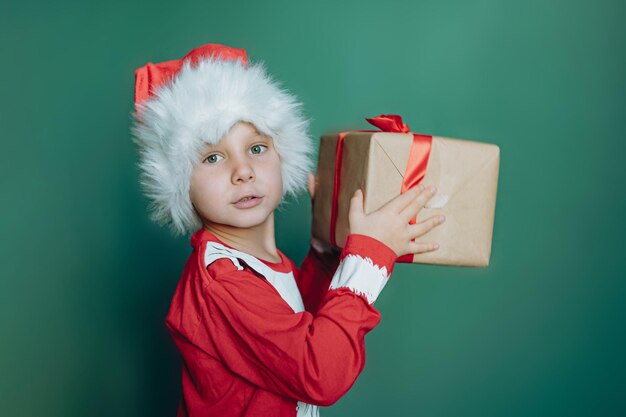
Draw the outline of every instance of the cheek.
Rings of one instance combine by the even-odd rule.
[[[189,195],[191,200],[197,208],[206,209],[210,207],[209,202],[214,199],[214,196],[220,192],[218,184],[211,182],[206,172],[199,171],[192,174],[190,182],[190,191]]]
[[[278,187],[279,185],[282,190],[282,176],[281,165],[279,157],[276,155],[273,159],[266,164],[264,168],[265,177],[270,179],[270,181]]]
[[[281,171],[281,161],[280,157],[276,151],[275,153],[274,151],[273,156],[271,163],[272,168],[274,171],[275,172],[280,173]]]

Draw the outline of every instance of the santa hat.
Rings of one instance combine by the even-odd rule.
[[[307,188],[307,173],[313,169],[313,143],[308,133],[309,121],[302,115],[302,104],[268,75],[263,63],[249,65],[245,50],[216,44],[206,44],[192,50],[180,60],[172,60],[155,64],[149,63],[135,70],[135,109],[131,131],[140,153],[141,185],[150,202],[150,217],[159,224],[168,225],[175,235],[190,234],[201,228],[202,224],[189,199],[190,178],[195,164],[199,163],[200,152],[207,143],[214,145],[239,121],[251,122],[260,133],[272,137],[274,146],[280,156],[284,195],[296,195]]]

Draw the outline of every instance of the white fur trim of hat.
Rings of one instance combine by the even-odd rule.
[[[207,143],[214,145],[239,121],[251,122],[260,133],[272,137],[274,145],[280,157],[283,186],[283,200],[286,195],[294,196],[307,189],[307,173],[313,169],[313,142],[308,132],[310,121],[304,117],[301,104],[294,95],[283,89],[267,72],[262,61],[248,66],[245,51],[216,44],[207,44],[192,51],[179,61],[169,61],[159,64],[149,63],[135,71],[135,110],[131,129],[133,140],[139,148],[139,165],[142,189],[150,201],[150,218],[158,224],[169,226],[174,235],[190,234],[201,228],[202,224],[189,199],[190,178],[201,151]],[[231,58],[225,58],[215,51],[225,51],[231,53]]]

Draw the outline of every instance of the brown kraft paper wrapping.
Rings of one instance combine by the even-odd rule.
[[[437,250],[413,255],[413,263],[435,264],[458,266],[489,266],[499,169],[500,150],[497,145],[473,141],[434,136],[425,176],[420,184],[437,186],[437,192],[417,215],[416,224],[440,213],[446,215],[446,221],[414,240],[418,242],[437,242],[441,246]],[[351,198],[358,187],[364,191],[364,212],[371,213],[400,194],[413,137],[413,133],[369,132],[349,132],[344,140],[336,226],[336,241],[339,248],[343,247],[349,233],[348,212]],[[335,156],[338,134],[332,133],[321,136],[317,176],[318,181],[313,207],[312,235],[326,242],[330,242],[330,226],[335,168]]]

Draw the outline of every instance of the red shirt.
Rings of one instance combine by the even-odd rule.
[[[317,406],[330,406],[349,390],[364,367],[365,361],[364,336],[380,322],[380,314],[372,305],[389,278],[397,258],[394,251],[380,241],[366,235],[350,234],[340,254],[318,252],[312,246],[299,269],[279,250],[281,263],[272,263],[241,252],[222,242],[210,232],[202,228],[191,237],[192,252],[188,259],[172,300],[165,322],[182,357],[182,395],[177,417],[222,416],[286,416],[317,415]]]

